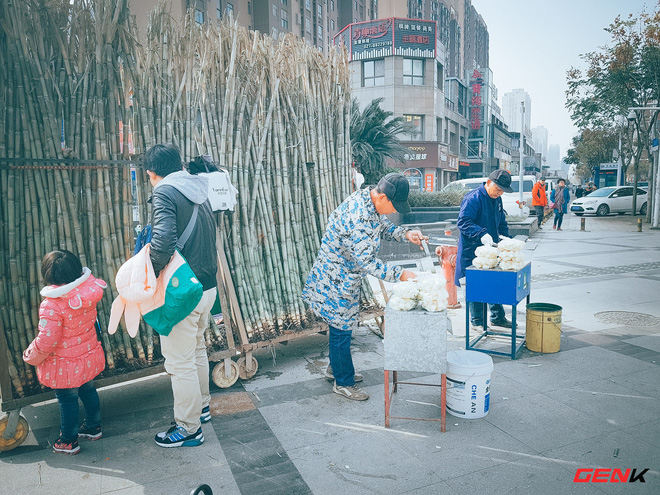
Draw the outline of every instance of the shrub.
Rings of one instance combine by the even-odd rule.
[[[463,196],[467,193],[467,189],[463,188],[451,188],[451,189],[438,192],[411,192],[409,195],[409,202],[411,207],[445,207],[460,206]]]

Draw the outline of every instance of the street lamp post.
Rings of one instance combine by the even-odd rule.
[[[523,100],[521,103],[521,126],[520,131],[519,154],[519,206],[522,212],[523,204],[523,187],[524,165],[524,132],[525,110],[525,105]]]
[[[655,147],[655,155],[653,158],[653,165],[649,190],[649,199],[647,205],[652,204],[651,219],[652,228],[656,229],[659,228],[660,216],[660,176],[658,162],[659,157],[658,146]],[[649,110],[656,113],[655,130],[655,138],[658,139],[657,114],[660,110],[659,106],[647,106],[643,107],[629,107],[628,121],[633,122],[638,121],[638,111],[642,112]],[[638,177],[635,177],[635,184],[637,183]],[[653,192],[653,198],[650,197]]]

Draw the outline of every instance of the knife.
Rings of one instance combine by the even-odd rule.
[[[432,273],[436,273],[434,261],[430,254],[428,247],[428,244],[426,240],[421,240],[421,244],[425,252],[425,257],[420,259],[420,267],[422,271],[429,271]]]

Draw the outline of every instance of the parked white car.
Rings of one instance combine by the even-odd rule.
[[[599,216],[603,216],[613,213],[626,214],[632,211],[633,186],[620,186],[618,187],[605,187],[596,190],[586,196],[577,199],[572,202],[570,206],[570,211],[579,216],[586,214],[595,214]],[[647,207],[648,192],[644,189],[637,187],[637,205],[639,214],[646,215]]]
[[[524,199],[529,185],[529,198],[525,200],[522,209],[519,205],[519,192],[509,193],[505,193],[501,196],[504,209],[507,215],[513,217],[521,217],[525,218],[530,215],[531,197],[531,192],[533,185],[533,180],[527,179],[534,176],[524,176]],[[477,178],[463,179],[452,182],[445,186],[441,191],[445,191],[451,188],[463,188],[469,191],[477,188],[487,181],[489,178]],[[511,187],[517,192],[519,183],[518,177],[512,177],[512,182]]]

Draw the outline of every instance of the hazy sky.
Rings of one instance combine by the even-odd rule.
[[[486,22],[490,39],[490,66],[501,106],[503,94],[517,88],[524,88],[530,96],[532,104],[531,127],[542,125],[549,131],[549,144],[559,144],[562,159],[569,147],[572,138],[577,132],[565,107],[566,72],[571,66],[585,67],[578,55],[593,51],[610,43],[610,35],[603,30],[620,14],[625,18],[630,12],[636,16],[646,7],[647,12],[653,11],[658,0],[472,0],[473,5]]]

